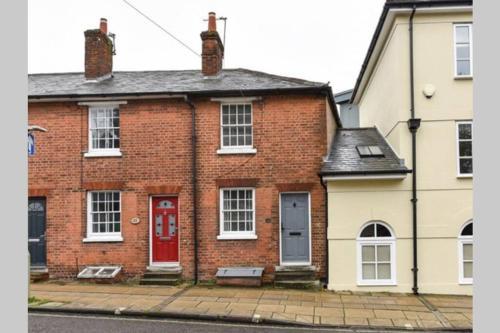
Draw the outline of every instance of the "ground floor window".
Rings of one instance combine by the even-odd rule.
[[[255,188],[224,188],[220,190],[220,234],[219,238],[230,237],[242,237],[255,235]]]
[[[100,239],[104,240],[115,237],[121,237],[121,195],[120,191],[93,191],[88,192],[87,201],[87,208],[88,212],[87,223],[87,239]]]
[[[358,285],[392,285],[396,284],[395,269],[395,239],[388,225],[381,222],[371,222],[363,227],[357,239],[358,247]]]
[[[459,282],[462,284],[473,284],[473,224],[471,220],[462,228],[458,241],[459,239]]]

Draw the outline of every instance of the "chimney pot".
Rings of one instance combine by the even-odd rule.
[[[108,31],[107,24],[107,19],[105,18],[101,18],[100,21],[100,31],[105,34],[107,35]]]
[[[216,26],[216,16],[215,12],[209,12],[208,27],[208,31],[217,31]]]

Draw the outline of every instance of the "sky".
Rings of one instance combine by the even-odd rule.
[[[330,82],[334,93],[353,88],[381,12],[385,0],[254,0],[250,1],[220,0],[184,0],[180,1],[150,0],[126,0],[152,19],[195,51],[201,53],[200,32],[207,29],[208,12],[214,11],[217,15],[227,17],[224,68],[244,68],[320,82]],[[131,8],[122,0],[28,0],[28,73],[82,72],[84,65],[84,30],[98,29],[101,16],[108,19],[108,32],[116,34],[116,54],[113,59],[113,70],[160,70],[201,69],[201,59]],[[223,37],[223,21],[217,21],[219,34]]]

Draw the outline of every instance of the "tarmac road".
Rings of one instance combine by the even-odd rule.
[[[32,333],[100,333],[104,332],[115,333],[219,333],[283,333],[287,332],[296,333],[340,333],[385,332],[398,333],[398,331],[386,331],[362,329],[353,330],[349,329],[337,329],[307,328],[279,326],[255,325],[225,323],[219,322],[207,322],[183,320],[156,319],[110,316],[92,316],[68,314],[59,314],[37,313],[29,313],[29,332]]]

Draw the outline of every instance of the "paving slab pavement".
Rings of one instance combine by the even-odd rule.
[[[31,295],[45,302],[30,305],[30,310],[79,311],[97,311],[113,313],[118,309],[122,314],[128,311],[138,314],[165,316],[178,315],[231,320],[237,318],[248,321],[261,321],[265,320],[300,325],[347,327],[415,329],[441,329],[472,330],[472,297],[464,296],[454,296],[424,295],[419,297],[409,294],[363,293],[363,294],[283,289],[218,287],[214,286],[143,286],[130,284],[106,285],[72,282],[62,283],[47,282],[31,284]]]

